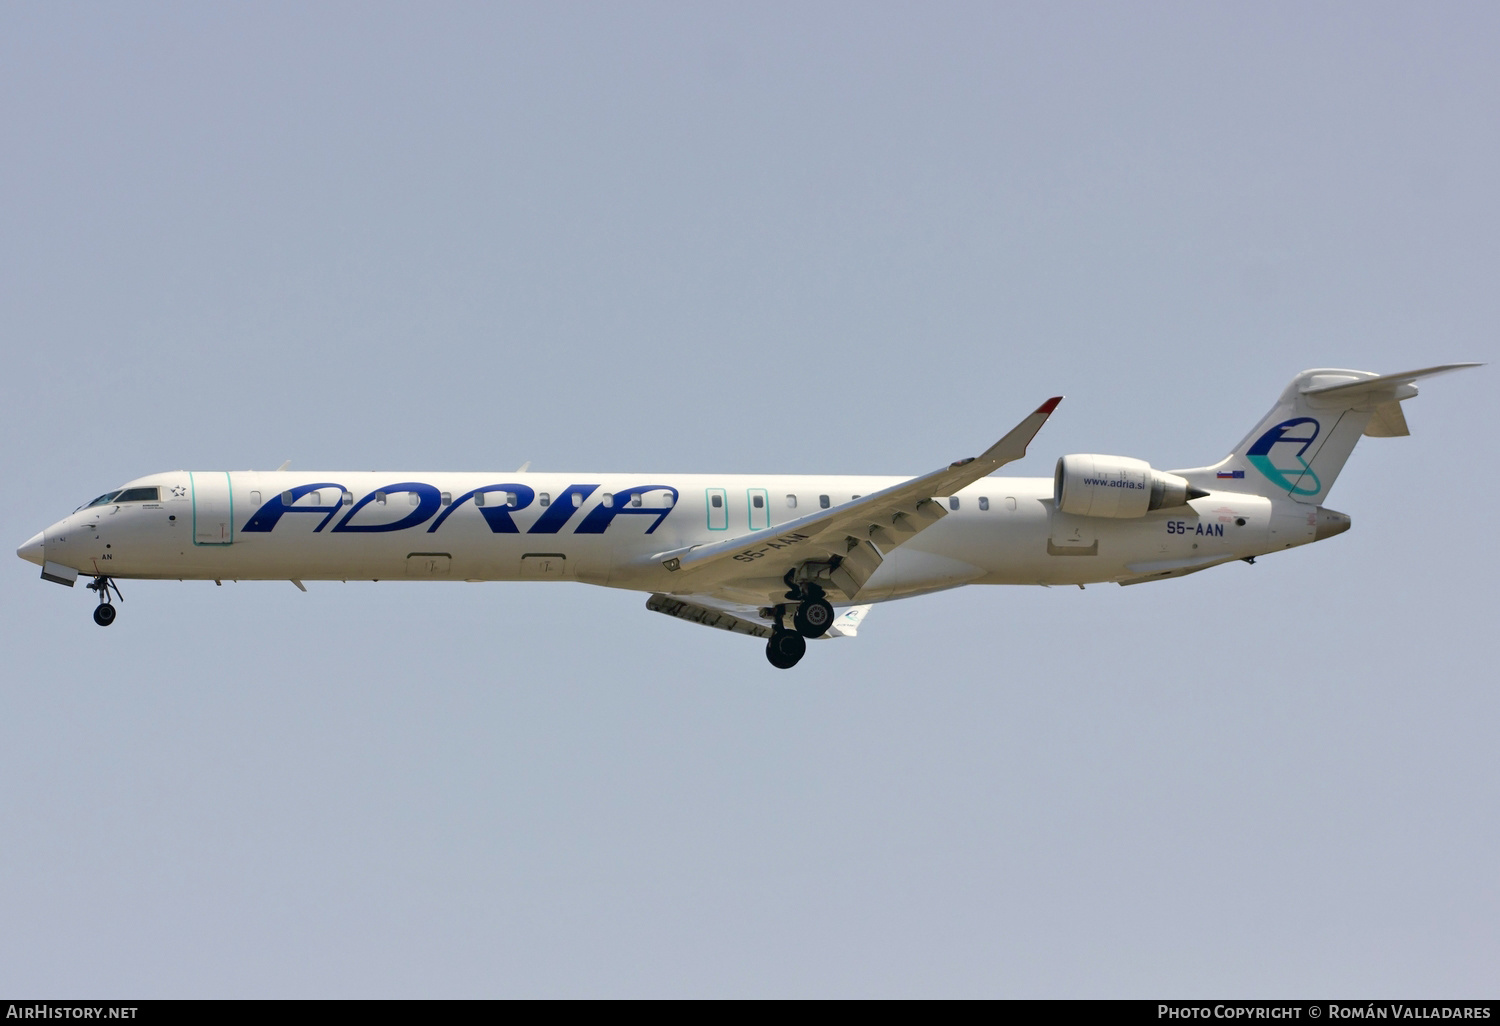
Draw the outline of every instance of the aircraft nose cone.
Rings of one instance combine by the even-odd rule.
[[[37,565],[44,565],[44,534],[39,532],[16,550],[19,557]]]

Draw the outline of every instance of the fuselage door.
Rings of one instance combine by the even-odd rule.
[[[233,543],[233,503],[230,476],[227,472],[190,473],[189,474],[193,508],[194,543],[198,545],[227,545]]]

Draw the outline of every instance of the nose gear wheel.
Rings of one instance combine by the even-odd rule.
[[[98,593],[99,601],[93,614],[94,622],[100,626],[110,626],[116,618],[116,610],[110,599],[110,591],[123,602],[123,597],[120,592],[117,585],[112,579],[106,576],[100,575],[85,587]]]

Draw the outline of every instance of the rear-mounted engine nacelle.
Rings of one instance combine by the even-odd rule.
[[[1190,485],[1185,478],[1155,470],[1145,461],[1131,458],[1094,454],[1071,454],[1060,458],[1056,466],[1054,493],[1056,508],[1066,513],[1084,516],[1115,518],[1138,518],[1153,510],[1183,505],[1189,500],[1207,493]]]

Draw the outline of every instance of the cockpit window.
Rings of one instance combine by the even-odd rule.
[[[139,487],[113,491],[103,494],[79,509],[89,508],[117,503],[144,501],[160,501],[160,488],[154,487]]]

